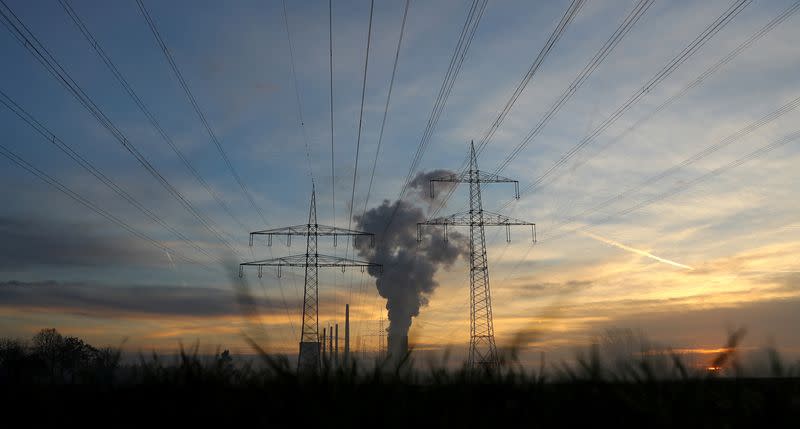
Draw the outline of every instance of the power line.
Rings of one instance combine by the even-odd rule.
[[[159,32],[154,21],[145,7],[142,0],[135,0],[150,29],[169,64],[197,115],[210,137],[227,167],[251,205],[258,213],[262,221],[266,224],[268,223],[262,210],[256,203],[252,195],[232,164],[215,133],[211,127],[197,101],[191,91],[169,49]]]
[[[188,257],[180,253],[175,251],[125,222],[112,214],[101,208],[63,184],[55,178],[49,175],[26,161],[0,142],[0,153],[2,155],[21,168],[38,177],[39,179],[52,186],[75,201],[86,207],[137,237],[148,242],[159,249],[171,255],[174,255],[187,262],[199,265],[213,272],[214,268],[204,263]]]
[[[406,0],[402,21],[401,20],[400,32],[396,49],[394,60],[383,116],[379,133],[375,155],[371,171],[370,179],[362,213],[362,219],[366,214],[368,204],[370,197],[381,147],[394,83],[398,64],[400,51],[405,31],[406,22],[410,5],[410,0]],[[362,276],[361,280],[359,298],[359,306],[363,303],[365,283]]]
[[[694,179],[677,185],[670,189],[655,196],[651,197],[610,215],[590,225],[588,224],[542,239],[540,242],[550,242],[574,233],[580,232],[594,226],[606,223],[613,219],[621,217],[651,205],[655,203],[672,197],[701,183],[725,173],[742,165],[752,160],[765,155],[779,148],[791,143],[800,141],[800,129],[783,137],[769,144],[763,146],[735,160],[725,164]],[[527,250],[523,256],[511,270],[515,271],[527,256],[532,247]]]
[[[225,212],[243,229],[248,229],[211,187],[183,153],[175,144],[172,139],[131,86],[127,80],[101,46],[72,6],[68,0],[58,0],[62,7],[66,12],[94,50],[138,107],[147,118],[150,123],[193,176]]]
[[[633,195],[640,190],[656,183],[699,161],[732,144],[800,107],[800,97],[798,97],[750,123],[719,141],[702,149],[689,157],[667,169],[646,179],[638,184],[594,206],[568,218],[556,225],[556,230],[581,218],[603,209],[615,203]]]
[[[456,47],[442,85],[438,94],[421,139],[416,151],[402,188],[397,199],[402,199],[428,145],[440,116],[445,106],[461,68],[487,4],[487,0],[474,0]]]
[[[119,186],[89,161],[48,129],[40,122],[7,95],[4,91],[0,90],[0,102],[43,137],[47,141],[55,146],[93,176],[151,220],[162,226],[188,245],[211,259],[216,259],[221,262],[219,258],[212,255],[199,245],[167,223],[163,219],[140,203],[137,199]]]
[[[57,81],[64,86],[79,103],[92,114],[99,123],[110,132],[115,139],[158,181],[165,190],[188,211],[210,232],[233,252],[238,254],[238,252],[195,208],[147,159],[125,136],[83,90],[76,82],[7,5],[4,0],[0,0],[3,7],[0,11],[0,16],[4,25],[12,34]]]
[[[578,13],[585,3],[585,0],[573,0],[553,31],[516,88],[503,108],[479,142],[477,150],[479,154],[489,142],[495,133],[503,123],[506,117],[532,78],[562,35],[566,28]],[[642,0],[642,2],[651,1],[655,0]]]
[[[374,159],[367,193],[364,204],[364,209],[362,213],[362,217],[365,215],[370,197],[375,174],[376,167],[379,156],[387,118],[390,102],[398,64],[400,51],[404,35],[407,17],[410,4],[410,0],[406,0],[404,12],[401,24],[400,33],[398,41],[388,91],[383,116],[379,133],[376,151]]]
[[[800,129],[783,137],[769,144],[763,146],[735,160],[725,164],[694,179],[677,185],[670,189],[655,196],[651,197],[606,217],[595,223],[592,226],[605,223],[611,220],[631,213],[640,209],[678,194],[696,185],[740,166],[754,159],[767,154],[772,151],[793,142],[800,141]],[[591,225],[585,225],[548,238],[542,241],[551,241],[572,233],[578,232],[586,229]]]
[[[800,1],[797,1],[784,10],[778,15],[730,52],[724,57],[699,75],[682,89],[663,102],[649,113],[635,122],[624,131],[608,142],[602,145],[593,156],[596,156],[607,149],[611,146],[619,142],[632,132],[639,128],[645,123],[664,110],[693,89],[701,85],[705,82],[714,74],[734,59],[741,53],[770,32],[800,9]],[[589,159],[588,157],[582,161],[578,161],[573,164],[573,170],[583,165]]]
[[[518,99],[559,39],[567,27],[578,13],[584,4],[585,0],[573,0],[567,9],[542,48],[517,86],[509,99],[503,107],[497,117],[486,131],[482,137],[478,144],[477,151],[479,155],[502,124]],[[452,186],[436,208],[428,218],[434,218],[447,203],[457,188]],[[463,160],[459,169],[463,173],[468,168],[469,158],[467,155]],[[640,2],[650,2],[655,0],[640,0]]]
[[[488,0],[473,0],[448,67],[447,71],[419,143],[413,158],[412,162],[397,199],[402,200],[408,187],[414,172],[417,168],[426,149],[433,131],[444,108],[448,97],[457,78],[482,16],[485,10]],[[391,225],[398,211],[399,204],[396,204],[388,221],[382,233],[386,233]]]
[[[551,106],[548,111],[537,124],[495,169],[495,173],[501,172],[541,131],[561,108],[576,92],[613,51],[656,0],[640,0],[629,13],[611,36],[606,41],[601,48],[584,67],[568,87]]]
[[[299,83],[297,77],[294,56],[294,51],[288,18],[288,14],[285,0],[282,0],[282,12],[284,25],[287,37],[287,41],[290,58],[290,67],[296,98],[298,115],[298,119],[305,147],[306,154],[306,161],[308,170],[308,174],[312,182],[312,187],[315,182],[311,157],[311,150],[304,122],[303,106]],[[298,338],[296,335],[293,322],[289,316],[289,312],[282,285],[282,279],[277,276],[281,299],[285,309],[287,317],[291,327],[293,337]],[[270,247],[270,255],[272,258],[272,251]]]
[[[367,41],[363,77],[360,108],[357,135],[357,141],[352,186],[349,215],[348,216],[348,231],[352,226],[352,215],[355,202],[355,194],[357,179],[360,144],[362,132],[362,126],[364,106],[370,49],[372,29],[372,25],[374,5],[374,0],[370,1],[370,8]],[[350,242],[348,239],[346,246],[345,258],[347,257]],[[352,296],[352,280],[349,286],[349,295]]]
[[[706,148],[681,163],[661,173],[646,180],[642,183],[627,190],[575,215],[571,216],[565,220],[558,223],[552,231],[557,231],[578,219],[602,209],[632,194],[638,190],[661,179],[694,162],[725,146],[737,140],[795,108],[798,99],[795,99],[722,140],[721,142]],[[784,10],[719,61],[707,69],[677,93],[670,97],[647,115],[633,124],[609,143],[602,147],[598,152],[619,141],[626,135],[669,106],[692,89],[699,86],[720,69],[757,41],[794,14],[800,7],[799,0]],[[530,247],[523,256],[512,269],[513,273],[530,252]],[[555,214],[557,218],[562,210]],[[578,163],[575,167],[579,167],[582,163]]]
[[[398,195],[397,199],[402,200],[426,149],[457,78],[482,16],[485,10],[488,0],[473,0],[465,22],[461,31],[458,42],[452,56],[441,87],[438,94],[413,158],[411,165]],[[391,216],[385,227],[384,234],[388,229],[396,215],[399,205],[396,205]]]
[[[303,113],[303,105],[296,73],[294,55],[286,5],[286,1],[282,0],[282,7],[283,20],[286,32],[290,59],[290,65],[298,109],[298,119],[304,141],[306,153],[306,159],[309,177],[314,181],[314,177],[311,158],[311,152],[308,138],[304,124]]]
[[[662,103],[643,118],[637,121],[614,139],[599,149],[598,153],[619,141],[624,137],[693,89],[701,85],[710,77],[728,63],[795,13],[800,7],[799,0],[784,10],[716,63],[707,69],[681,90]],[[766,124],[762,121],[770,122],[795,107],[796,99],[781,107],[724,139],[716,145],[710,146],[679,164],[661,173],[646,180],[642,183],[577,214],[570,217],[556,225],[553,231],[557,231],[581,217],[588,215],[604,208],[632,194],[637,190],[659,180],[692,163],[692,158],[702,158],[714,151],[718,150],[720,145],[725,146],[742,137],[747,133]],[[528,255],[530,248],[515,265],[511,271],[515,271]],[[575,167],[579,167],[583,163],[579,162]]]
[[[557,160],[555,164],[522,190],[522,194],[526,194],[534,189],[576,154],[584,148],[609,127],[643,97],[664,80],[724,27],[748,5],[752,0],[735,0],[733,4],[727,9],[675,57],[671,60],[602,123],[591,133],[585,137]],[[510,205],[514,201],[509,201],[503,207]]]
[[[450,62],[448,69],[431,113],[409,170],[397,200],[402,200],[408,186],[428,143],[430,137],[449,96],[475,34],[479,22],[483,14],[488,0],[474,0],[468,13],[467,18],[462,28],[459,39]],[[399,204],[394,207],[389,219],[384,228],[383,233],[387,231],[396,216]]]
[[[335,168],[334,145],[334,86],[333,75],[334,71],[333,66],[333,43],[332,20],[332,0],[329,0],[329,62],[330,94],[329,98],[330,104],[330,111],[331,161],[331,180],[332,202],[332,221],[334,228],[336,225],[336,215],[335,204],[336,200],[335,195]]]

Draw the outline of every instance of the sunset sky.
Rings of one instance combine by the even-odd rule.
[[[248,332],[276,352],[295,354],[299,338],[303,270],[285,268],[280,279],[269,270],[261,280],[250,270],[243,279],[256,301],[258,317],[245,317],[236,297],[239,262],[306,252],[301,238],[248,248],[248,231],[306,223],[313,175],[316,185],[319,223],[348,227],[370,7],[370,1],[333,1],[334,173],[331,177],[328,1],[286,1],[303,124],[301,128],[281,1],[208,1],[144,2],[215,135],[267,221],[251,205],[193,109],[134,0],[108,2],[76,0],[68,2],[169,137],[234,215],[229,214],[187,169],[83,37],[59,1],[4,0],[0,10],[16,16],[144,157],[233,245],[231,250],[170,195],[102,125],[6,30],[0,37],[0,91],[56,136],[171,227],[203,249],[203,254],[134,208],[1,104],[2,147],[173,252],[167,252],[108,221],[2,156],[0,170],[0,337],[26,337],[47,326],[99,345],[120,345],[131,351],[175,351],[180,341],[250,353],[241,332]],[[753,1],[617,119],[613,114],[732,5],[733,0],[657,0],[609,55],[502,172],[526,189],[582,140],[589,143],[515,203],[511,184],[486,185],[483,208],[536,222],[539,242],[531,247],[529,229],[515,228],[507,245],[503,228],[486,228],[497,344],[508,345],[516,333],[526,332],[526,350],[567,356],[610,328],[630,329],[665,347],[697,352],[719,348],[731,330],[746,326],[745,350],[775,345],[787,356],[800,356],[800,172],[800,11],[741,49],[736,49],[797,2],[793,0]],[[571,1],[490,0],[444,108],[415,173],[459,169],[472,140],[479,141],[503,108],[569,6]],[[398,197],[424,132],[472,1],[411,1],[368,209]],[[556,43],[478,159],[481,170],[494,171],[542,119],[638,2],[588,0]],[[404,0],[375,2],[353,213],[360,214],[365,205],[405,4]],[[469,264],[462,258],[435,273],[438,285],[412,326],[410,338],[419,350],[465,349],[469,338]],[[320,325],[344,321],[344,303],[351,303],[352,346],[374,350],[385,304],[368,273],[330,269],[320,277]],[[464,210],[469,195],[462,185],[439,214]],[[345,256],[345,245],[321,240],[321,253]],[[430,214],[431,205],[410,195],[409,200]],[[594,138],[585,141],[611,117],[614,121]],[[665,109],[659,105],[680,93]]]

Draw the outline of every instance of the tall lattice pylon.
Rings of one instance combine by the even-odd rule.
[[[486,250],[484,226],[506,226],[506,240],[510,242],[510,225],[531,225],[532,241],[536,242],[536,231],[534,223],[511,218],[500,214],[484,211],[482,207],[481,186],[485,183],[513,183],[515,187],[515,197],[519,198],[518,181],[478,170],[477,159],[473,143],[470,143],[470,169],[461,173],[431,179],[431,197],[434,197],[434,182],[470,183],[470,211],[431,219],[425,222],[418,223],[418,240],[422,240],[422,225],[443,225],[445,240],[447,240],[447,226],[470,226],[470,306],[471,310],[470,321],[470,341],[468,359],[468,366],[473,369],[495,369],[499,364],[494,334],[493,318],[487,255]]]
[[[259,278],[263,275],[263,267],[268,266],[277,267],[277,276],[281,276],[282,266],[301,266],[305,268],[305,275],[302,323],[298,357],[298,372],[311,372],[319,370],[321,348],[318,319],[319,297],[319,267],[340,267],[344,273],[345,267],[359,267],[363,270],[367,267],[381,265],[368,262],[318,254],[318,236],[332,236],[335,247],[339,236],[352,237],[353,241],[360,236],[367,236],[374,244],[374,234],[365,232],[317,224],[315,189],[312,185],[312,193],[307,224],[252,232],[250,233],[249,244],[253,246],[254,236],[266,236],[268,246],[272,245],[273,236],[286,236],[287,246],[291,245],[291,236],[306,236],[306,254],[296,255],[242,263],[239,266],[239,274],[241,278],[245,266],[257,266]]]

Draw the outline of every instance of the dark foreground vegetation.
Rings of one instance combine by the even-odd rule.
[[[461,369],[446,369],[445,362],[410,365],[411,355],[395,366],[383,361],[365,367],[354,361],[349,368],[323,368],[320,374],[299,378],[288,358],[270,356],[254,345],[261,357],[251,362],[235,362],[226,351],[202,358],[195,347],[173,359],[141,355],[136,363],[124,364],[118,349],[97,349],[74,337],[64,337],[54,330],[43,330],[29,342],[0,340],[0,390],[5,427],[88,426],[120,427],[252,425],[275,427],[326,425],[333,427],[504,427],[510,425],[554,427],[589,425],[593,427],[797,427],[800,420],[800,368],[784,364],[773,350],[768,366],[771,376],[749,377],[735,360],[735,347],[725,349],[712,363],[731,370],[728,374],[687,367],[677,355],[640,353],[639,358],[605,361],[596,345],[572,364],[560,364],[549,370],[526,371],[515,363],[511,352],[501,370],[491,373],[474,374]]]

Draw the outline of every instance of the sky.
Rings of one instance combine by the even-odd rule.
[[[2,105],[0,111],[2,146],[158,244],[139,238],[2,157],[0,166],[0,336],[25,338],[47,326],[101,345],[121,345],[132,351],[175,351],[180,341],[250,353],[241,333],[256,336],[273,352],[297,353],[304,272],[297,268],[236,278],[239,262],[305,252],[302,241],[248,244],[248,232],[305,223],[314,178],[319,223],[347,227],[349,214],[397,200],[427,124],[472,1],[411,1],[380,150],[376,155],[405,1],[375,2],[365,85],[363,78],[371,4],[365,0],[333,2],[333,145],[331,141],[328,2],[287,0],[288,41],[281,1],[187,2],[143,2],[231,165],[254,200],[252,205],[184,93],[134,0],[109,2],[72,0],[68,3],[164,131],[212,192],[196,179],[107,68],[58,1],[4,0],[3,12],[12,11],[133,146],[212,227],[206,227],[173,196],[6,30],[0,37],[0,91],[165,224],[155,223]],[[526,189],[570,150],[610,119],[614,120],[542,183],[514,202],[510,184],[485,185],[483,208],[536,222],[538,243],[531,246],[528,229],[515,227],[509,244],[502,229],[486,227],[495,331],[500,346],[525,332],[525,352],[566,356],[612,329],[630,329],[665,347],[702,353],[720,347],[729,333],[742,326],[749,330],[742,348],[753,351],[774,344],[785,356],[800,356],[800,259],[800,221],[798,112],[792,101],[800,96],[800,16],[792,15],[696,84],[690,85],[795,2],[783,0],[753,1],[657,85],[652,87],[618,118],[613,113],[731,6],[731,0],[656,1],[575,93],[502,172]],[[440,169],[458,171],[472,140],[481,140],[567,10],[570,0],[540,2],[490,0],[415,174]],[[493,171],[537,124],[634,7],[635,1],[587,1],[564,31],[478,159],[481,170]],[[469,340],[469,264],[463,257],[434,274],[437,285],[411,326],[410,341],[420,351],[464,350]],[[331,270],[320,274],[320,324],[343,323],[345,302],[351,304],[354,349],[375,350],[386,309],[369,273]],[[461,186],[440,213],[462,211],[468,196]],[[253,296],[256,312],[246,315],[237,299],[242,283]],[[344,257],[349,247],[322,240],[320,252]],[[360,140],[358,136],[363,84],[365,89]],[[368,201],[367,192],[375,159],[375,175]],[[433,206],[414,200],[429,215]]]

